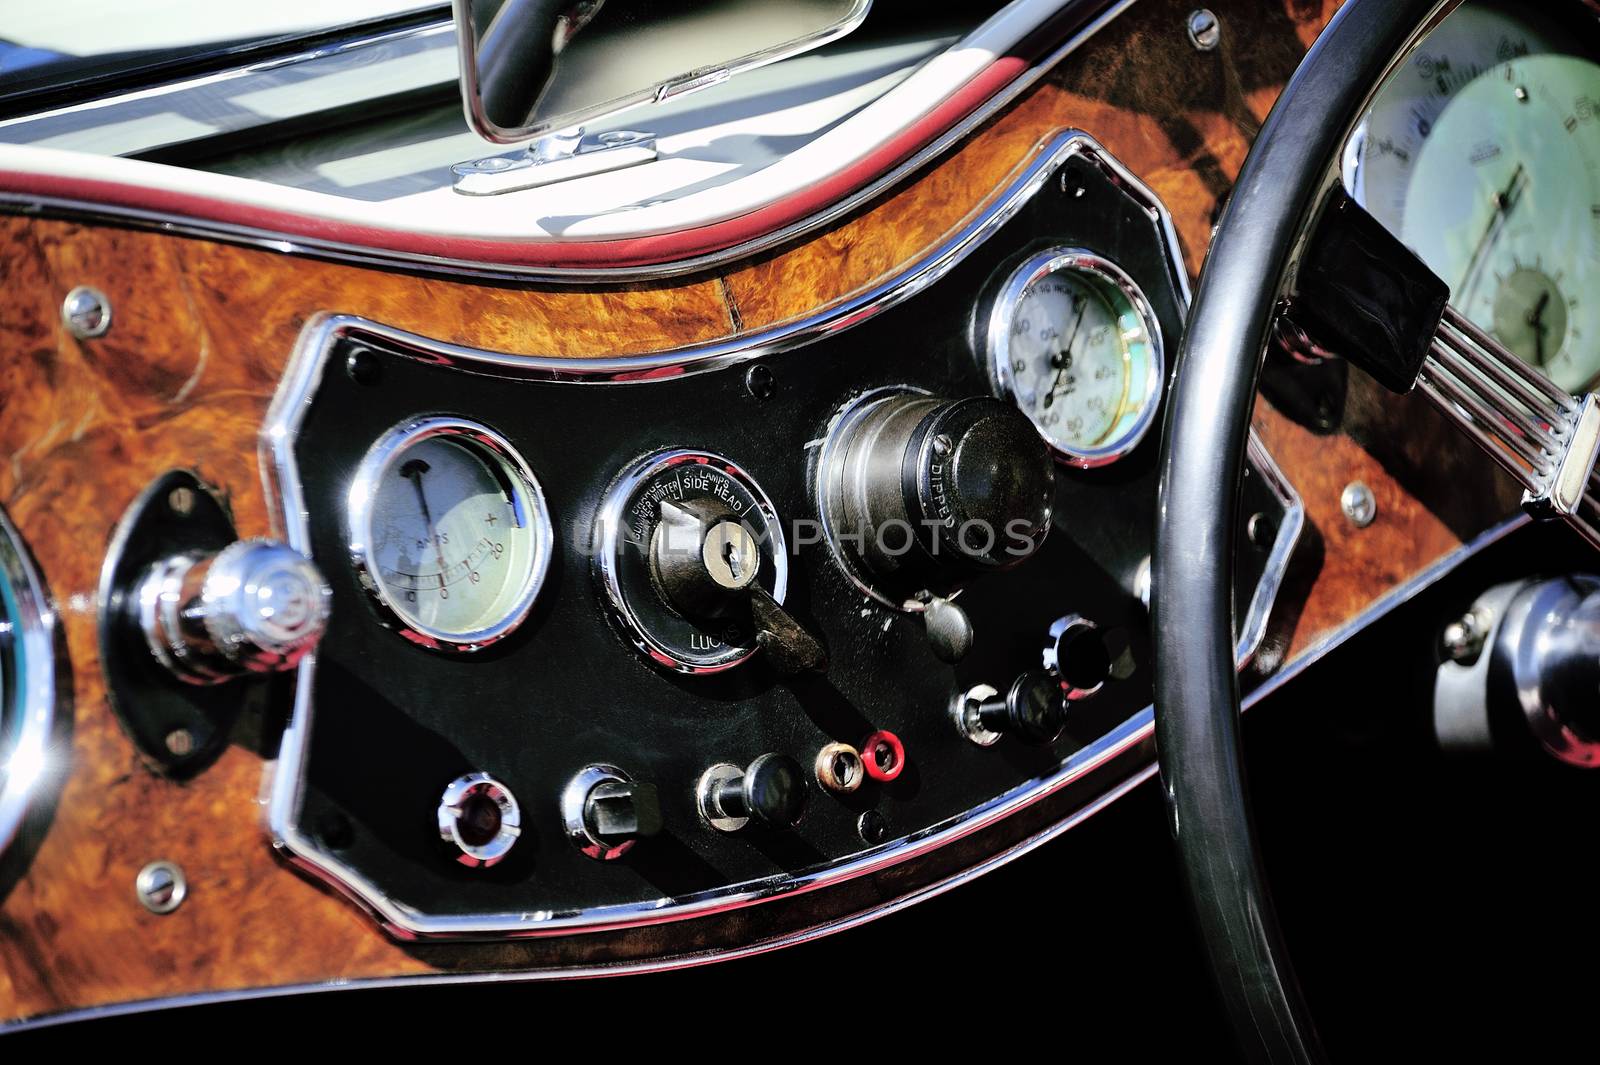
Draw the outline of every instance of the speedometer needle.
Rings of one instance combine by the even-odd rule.
[[[1453,294],[1458,306],[1466,305],[1468,295],[1488,252],[1512,212],[1520,201],[1527,184],[1525,166],[1519,162],[1506,188],[1494,196],[1494,211],[1468,262],[1466,271]]]
[[[399,471],[402,476],[412,481],[418,499],[428,536],[434,546],[439,569],[440,586],[444,584],[447,566],[422,484],[422,477],[430,468],[426,462],[416,459],[404,464]]]

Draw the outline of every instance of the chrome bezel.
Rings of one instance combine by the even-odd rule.
[[[633,780],[628,773],[613,765],[601,763],[585,767],[568,782],[561,795],[560,808],[568,840],[584,855],[599,861],[610,861],[621,857],[631,850],[637,840],[630,839],[618,844],[608,844],[592,835],[585,818],[585,810],[589,796],[598,785],[610,783],[630,784]]]
[[[1058,246],[1030,257],[1015,268],[1002,287],[990,313],[986,337],[989,376],[996,395],[1020,407],[1010,364],[1011,324],[1022,299],[1035,284],[1049,276],[1070,271],[1086,277],[1102,290],[1116,292],[1126,299],[1143,325],[1151,352],[1143,382],[1130,381],[1130,395],[1139,390],[1135,419],[1107,444],[1093,448],[1074,448],[1055,442],[1031,411],[1023,410],[1061,464],[1090,470],[1111,464],[1130,453],[1146,437],[1156,420],[1165,379],[1165,348],[1160,324],[1147,297],[1132,278],[1113,261],[1083,248]]]
[[[932,396],[926,389],[903,385],[895,385],[871,390],[856,396],[834,414],[823,437],[811,474],[812,490],[822,535],[842,573],[865,596],[889,610],[910,614],[920,614],[926,610],[926,602],[915,599],[898,599],[877,587],[870,574],[843,550],[839,532],[835,526],[834,515],[843,491],[843,449],[851,434],[851,430],[881,404],[899,396]]]
[[[40,784],[50,773],[49,754],[56,709],[54,635],[55,615],[38,572],[14,525],[0,508],[0,638],[0,652],[13,657],[14,690],[0,689],[0,854],[4,853],[19,829]]]
[[[436,812],[437,824],[441,840],[458,850],[457,862],[470,868],[488,868],[502,861],[520,838],[521,827],[520,806],[514,794],[504,783],[487,773],[473,772],[456,778],[446,786]],[[493,838],[482,844],[470,844],[460,835],[460,814],[466,801],[481,795],[494,803],[500,814],[500,824]]]
[[[721,653],[691,657],[657,639],[640,620],[622,588],[617,559],[625,541],[621,532],[629,526],[625,518],[626,506],[640,488],[659,473],[685,463],[706,464],[718,468],[749,492],[767,523],[774,573],[772,597],[781,606],[786,596],[789,571],[788,547],[775,506],[751,474],[725,457],[706,450],[675,448],[648,454],[626,469],[608,488],[594,525],[594,573],[613,616],[629,642],[654,662],[673,671],[691,675],[706,675],[726,671],[750,659],[760,648],[753,640],[747,645],[731,646]]]
[[[514,632],[527,617],[549,570],[554,535],[548,507],[541,486],[527,463],[504,437],[475,421],[445,416],[429,416],[403,421],[377,440],[363,458],[347,493],[346,536],[350,561],[385,624],[421,647],[448,652],[473,652],[498,642]],[[378,482],[396,460],[419,442],[440,437],[450,438],[479,454],[511,489],[513,505],[534,540],[531,561],[513,604],[491,624],[466,633],[450,633],[420,621],[393,600],[380,578],[372,532],[373,508]]]

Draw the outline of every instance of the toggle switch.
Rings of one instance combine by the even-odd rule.
[[[1026,673],[1018,677],[1004,696],[991,686],[980,685],[958,698],[952,711],[958,731],[977,746],[991,746],[1005,735],[1011,735],[1028,745],[1045,746],[1057,741],[1065,730],[1067,721],[1067,703],[1060,682],[1051,674],[1040,671]]]
[[[771,829],[790,829],[798,823],[804,811],[807,793],[804,770],[798,761],[788,755],[769,753],[759,757],[745,769],[729,764],[714,765],[702,775],[696,792],[701,815],[718,831],[737,832],[752,822]]]
[[[652,784],[633,780],[626,772],[612,765],[598,764],[586,767],[571,780],[562,793],[561,809],[569,840],[585,855],[603,861],[616,859],[628,852],[639,840],[658,835],[663,825],[657,788]]]

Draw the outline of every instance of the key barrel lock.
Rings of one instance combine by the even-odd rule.
[[[907,389],[889,389],[862,396],[836,417],[817,464],[817,496],[827,538],[839,562],[860,590],[887,607],[922,614],[934,654],[946,662],[958,661],[971,648],[971,625],[952,595],[973,578],[1021,565],[1039,551],[1051,527],[1056,465],[1036,428],[1014,406],[986,396],[950,401]]]
[[[675,450],[646,457],[612,485],[597,526],[596,576],[616,617],[633,644],[662,666],[684,673],[714,673],[734,667],[760,651],[778,672],[789,674],[826,668],[826,656],[820,643],[784,609],[789,563],[782,525],[771,502],[753,478],[726,458],[701,451]]]

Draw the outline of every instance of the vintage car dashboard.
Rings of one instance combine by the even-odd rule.
[[[395,266],[195,218],[154,218],[113,201],[0,191],[8,283],[0,316],[0,557],[4,613],[0,887],[0,1023],[284,988],[663,968],[747,953],[835,931],[935,894],[1051,839],[1154,773],[1148,609],[1160,428],[1194,276],[1230,181],[1277,92],[1337,4],[1217,2],[1215,39],[1184,3],[1109,4],[1036,51],[1005,93],[902,160],[892,179],[784,241],[671,270],[521,278]],[[1515,488],[1424,403],[1384,394],[1358,371],[1274,351],[1264,373],[1235,550],[1240,685],[1257,698],[1517,522]],[[1350,158],[1371,204],[1382,199],[1379,116]]]
[[[267,814],[275,834],[295,858],[354,891],[405,934],[523,933],[669,918],[886,864],[1036,798],[1133,734],[1127,723],[1149,704],[1149,652],[1143,620],[1156,474],[1153,426],[1184,310],[1184,283],[1164,211],[1086,136],[1061,136],[970,225],[905,272],[817,317],[697,350],[573,366],[442,345],[362,320],[332,317],[309,324],[266,429],[288,541],[322,563],[333,590],[333,621],[301,683]],[[1257,539],[1244,541],[1245,656],[1254,652],[1302,515],[1263,448],[1251,496]],[[671,538],[685,521],[688,554],[702,550],[692,515],[708,509],[743,528],[716,565],[749,564],[766,605],[694,602],[674,584]],[[1004,404],[1051,386],[1002,384],[999,367],[1061,379],[1037,404],[1062,419],[1062,449],[1008,483],[995,462],[1034,430]],[[437,812],[449,783],[478,775],[521,824],[488,842],[440,841]],[[588,798],[612,785],[623,826],[602,830]],[[889,517],[861,521],[849,508],[882,494]],[[743,787],[734,810],[712,804],[729,782]],[[1134,335],[1143,362],[1125,358],[1115,334]],[[1065,705],[1033,709],[1056,686],[1069,689]],[[931,529],[969,542],[923,541]],[[450,463],[479,465],[450,482]],[[1049,351],[1019,350],[1047,333]]]

